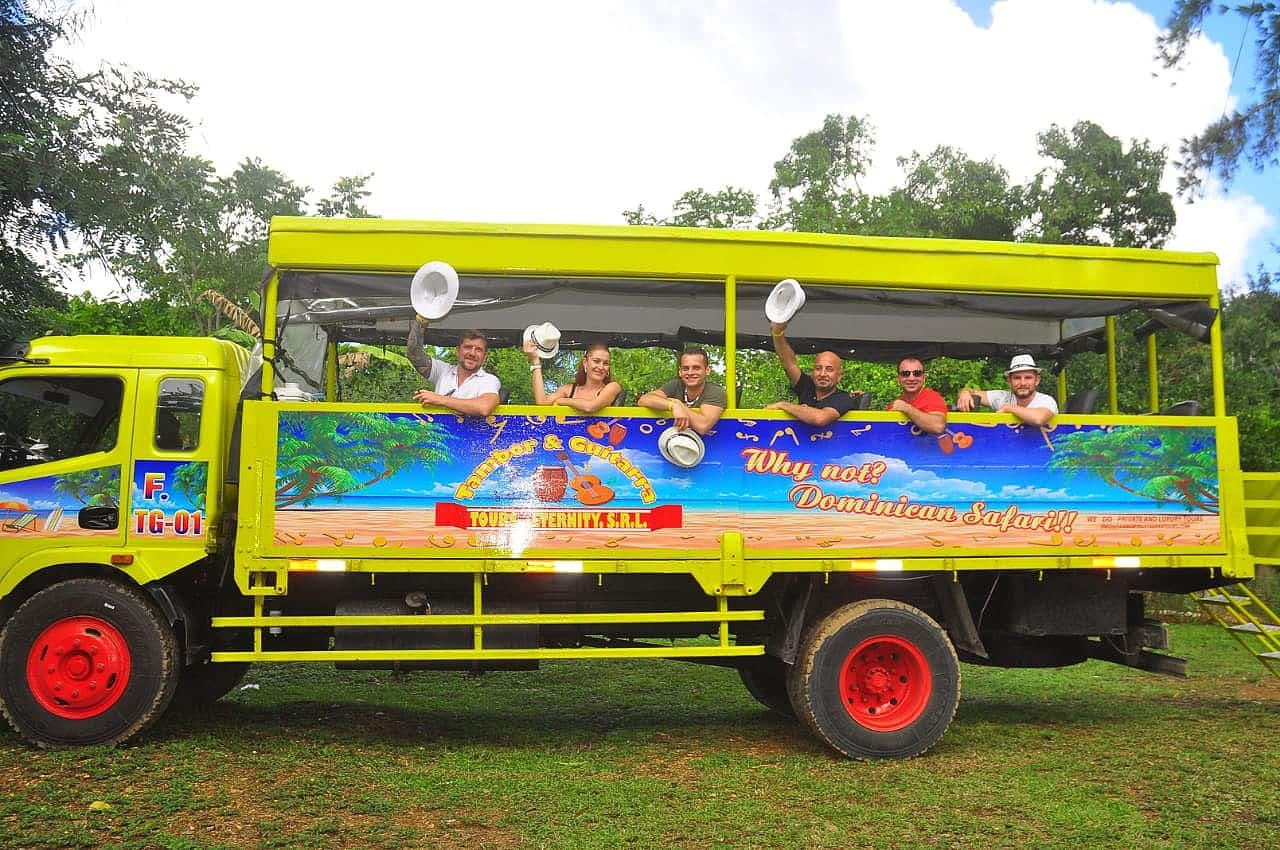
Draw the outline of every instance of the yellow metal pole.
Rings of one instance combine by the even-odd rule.
[[[1219,312],[1212,324],[1210,330],[1210,337],[1212,368],[1212,377],[1215,415],[1220,416],[1226,415],[1226,409],[1223,343],[1221,331],[1221,313]],[[1210,299],[1210,307],[1220,311],[1220,297],[1216,294]]]
[[[1105,320],[1105,334],[1107,350],[1107,362],[1109,405],[1111,414],[1118,414],[1118,391],[1115,318],[1109,315]]]
[[[1147,338],[1148,391],[1150,411],[1154,414],[1160,410],[1159,396],[1158,361],[1156,334],[1152,333]]]
[[[1065,405],[1068,392],[1068,386],[1066,370],[1065,364],[1058,375],[1057,382],[1057,398],[1060,405]]]
[[[482,574],[478,572],[473,574],[473,613],[477,616],[482,615]],[[483,626],[477,625],[473,627],[474,641],[474,649],[478,651],[483,649]]]
[[[262,299],[262,353],[263,361],[260,390],[262,398],[269,398],[274,388],[274,361],[276,354],[275,343],[279,276],[278,272],[273,271],[264,288]]]
[[[725,343],[724,347],[727,411],[733,411],[737,409],[736,346],[736,275],[729,275],[725,282]]]
[[[337,392],[338,387],[337,380],[337,343],[331,340],[327,345],[327,351],[325,375],[325,396],[327,401],[338,401]]]
[[[253,652],[258,653],[263,651],[262,640],[262,626],[258,625],[253,630]],[[264,598],[260,595],[254,597],[253,610],[254,617],[260,620],[263,615],[263,607]]]
[[[717,596],[717,611],[721,614],[721,618],[719,625],[719,641],[721,646],[729,646],[729,627],[728,620],[723,617],[728,611],[728,597],[723,595]]]

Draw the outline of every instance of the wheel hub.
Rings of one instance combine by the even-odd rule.
[[[124,692],[130,676],[130,653],[123,635],[110,623],[97,617],[79,616],[57,621],[44,630],[33,644],[27,663],[27,680],[33,696],[50,713],[66,719],[82,719],[97,716],[112,707]]]
[[[841,697],[847,711],[861,725],[879,731],[892,731],[903,728],[918,719],[925,709],[932,688],[929,666],[920,650],[909,640],[896,636],[878,636],[861,642],[848,656],[841,671],[840,680]]]

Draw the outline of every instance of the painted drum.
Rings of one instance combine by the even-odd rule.
[[[534,484],[534,493],[539,500],[547,502],[554,502],[562,500],[566,492],[568,480],[567,472],[565,466],[552,466],[544,465],[536,467],[533,478]]]

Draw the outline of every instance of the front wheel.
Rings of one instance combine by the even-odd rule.
[[[12,727],[25,739],[40,746],[116,744],[133,737],[150,725],[166,708],[177,684],[179,657],[176,637],[157,607],[139,590],[103,579],[86,578],[63,581],[36,593],[16,610],[0,634],[0,708]]]
[[[843,755],[855,758],[911,758],[926,751],[941,738],[955,714],[960,695],[960,669],[955,650],[941,627],[925,613],[905,603],[884,599],[863,601],[843,606],[822,619],[809,632],[788,678],[788,693],[799,717],[824,741]]]

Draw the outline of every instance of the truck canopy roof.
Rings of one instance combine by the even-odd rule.
[[[1216,257],[1212,254],[1074,246],[655,227],[470,224],[361,219],[275,218],[271,227],[268,259],[279,275],[278,318],[287,324],[321,326],[329,340],[402,344],[413,316],[408,288],[415,270],[428,261],[441,260],[457,268],[461,281],[458,301],[449,316],[430,324],[428,342],[454,345],[461,329],[482,329],[494,345],[516,345],[525,326],[551,320],[562,328],[562,347],[573,348],[600,338],[616,346],[724,344],[726,278],[736,279],[734,323],[738,348],[770,348],[763,302],[778,279],[794,277],[804,286],[808,303],[787,332],[798,352],[832,348],[865,360],[894,361],[902,355],[975,357],[1021,350],[1061,360],[1091,344],[1104,317],[1142,308],[1208,326],[1217,300]]]

